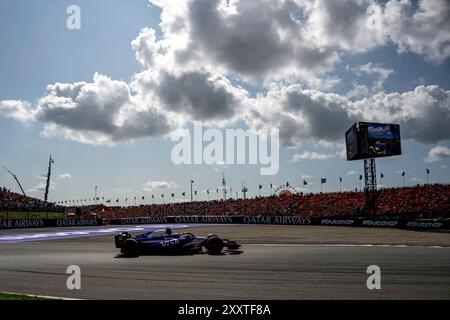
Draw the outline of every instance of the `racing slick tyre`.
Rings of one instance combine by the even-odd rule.
[[[122,247],[124,255],[128,257],[135,257],[139,256],[139,247],[138,242],[134,239],[128,238],[123,242],[123,246]]]
[[[224,247],[223,242],[220,238],[216,237],[212,237],[207,240],[205,247],[207,249],[207,253],[210,255],[217,255],[221,253]]]

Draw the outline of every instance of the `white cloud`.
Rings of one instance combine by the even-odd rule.
[[[34,192],[33,193],[37,192],[41,192],[45,190],[46,184],[45,182],[41,182],[39,183],[26,191],[30,192]]]
[[[31,107],[30,103],[23,101],[9,100],[0,101],[0,114],[7,117],[17,120],[24,123],[32,122],[34,120],[35,112]]]
[[[308,31],[305,26],[305,22],[296,17],[307,9],[308,3],[304,1],[291,0],[275,1],[259,0],[251,1],[191,0],[193,1],[150,1],[162,9],[161,26],[164,36],[161,40],[150,46],[152,53],[154,47],[163,48],[164,55],[152,55],[152,61],[162,62],[169,68],[176,64],[185,69],[191,68],[200,61],[203,67],[254,79],[264,79],[309,76],[328,70],[339,60],[337,51],[327,46],[319,46],[308,37]]]
[[[65,174],[61,174],[60,173],[59,178],[64,179],[68,179],[72,178],[72,175],[69,173],[63,173]]]
[[[408,92],[380,92],[370,97],[363,98],[374,89],[381,90],[382,84],[394,71],[371,62],[354,67],[359,72],[376,78],[374,88],[356,84],[346,96],[322,91],[335,87],[342,80],[329,73],[343,54],[362,52],[390,43],[396,46],[400,52],[411,51],[422,55],[431,61],[441,62],[450,56],[450,3],[444,0],[421,0],[416,7],[408,0],[390,0],[381,5],[380,28],[372,31],[367,28],[367,8],[376,1],[370,0],[329,1],[325,0],[229,0],[174,0],[168,1],[152,0],[151,3],[161,8],[161,38],[152,28],[144,28],[131,44],[137,59],[142,65],[143,71],[134,75],[132,83],[113,80],[104,75],[95,74],[92,82],[56,83],[48,86],[47,91],[34,108],[30,103],[16,100],[0,101],[0,114],[27,123],[40,120],[43,124],[42,135],[46,137],[58,136],[84,143],[103,145],[132,141],[139,138],[165,136],[195,120],[201,120],[212,126],[231,125],[242,119],[255,131],[262,128],[275,127],[280,129],[280,137],[284,146],[298,147],[306,140],[332,142],[342,139],[345,131],[353,122],[363,120],[401,123],[403,137],[426,143],[436,143],[450,139],[450,92],[437,86],[419,86]],[[247,84],[255,84],[264,92],[253,98],[231,79],[238,79]],[[296,83],[305,83],[317,90],[305,89]],[[336,156],[344,157],[341,149]]]
[[[419,0],[416,8],[412,1],[404,1],[391,0],[384,4],[381,27],[381,32],[391,41],[398,46],[398,52],[403,52],[410,51],[424,56],[427,60],[439,63],[450,57],[450,25],[450,3],[446,0]]]
[[[178,120],[207,121],[219,123],[223,121],[232,121],[243,108],[244,100],[246,100],[248,93],[243,89],[233,86],[226,77],[204,71],[193,71],[177,73],[170,73],[165,70],[159,70],[156,73],[153,68],[151,72],[146,71],[136,75],[132,87],[147,101],[152,101],[158,108],[167,112],[173,118],[181,118]]]
[[[450,57],[450,5],[447,0],[419,0],[417,4],[409,0],[390,0],[382,4],[378,1],[370,0],[348,0],[340,1],[318,0],[310,0],[309,15],[307,26],[312,39],[317,44],[323,46],[329,45],[339,47],[343,50],[350,52],[364,52],[386,44],[392,44],[396,46],[399,53],[412,52],[424,56],[426,60],[439,63]],[[369,29],[367,25],[369,20],[377,22],[375,26]],[[369,9],[374,3],[379,10],[373,11]],[[376,13],[369,17],[368,13]]]
[[[172,181],[157,181],[149,180],[142,185],[142,190],[148,191],[152,191],[156,189],[161,189],[176,188],[178,187],[176,183]]]
[[[46,176],[38,176],[38,178],[40,181],[40,182],[31,188],[26,191],[33,193],[37,193],[44,192],[46,187]],[[49,190],[51,190],[52,191],[57,189],[57,186],[55,182],[51,179],[50,178]]]
[[[156,34],[155,30],[151,28],[145,27],[140,32],[137,38],[132,41],[131,44],[133,51],[135,52],[136,58],[142,65],[147,66],[151,66],[153,63],[153,55],[157,54],[158,48],[156,40]]]
[[[394,73],[394,70],[382,67],[381,65],[368,62],[368,63],[354,67],[347,66],[347,70],[348,69],[354,72],[359,75],[364,74],[369,76],[373,79],[373,83],[370,92],[374,93],[383,89],[384,82]],[[362,85],[354,84],[353,89],[346,96],[353,97],[360,97],[369,95],[369,90],[366,85]]]
[[[334,155],[324,154],[319,153],[312,151],[314,152],[309,151],[305,151],[304,153],[298,154],[293,155],[293,157],[291,161],[297,162],[303,160],[327,160],[335,157]]]
[[[419,142],[432,143],[450,140],[450,92],[436,86],[417,86],[414,91],[400,93],[396,92],[390,93],[381,92],[369,98],[352,101],[341,95],[337,94],[304,89],[297,85],[292,85],[278,89],[271,90],[264,96],[260,96],[255,99],[246,116],[247,124],[255,130],[270,127],[280,127],[280,139],[284,146],[299,146],[306,141],[316,140],[335,141],[342,139],[346,130],[356,121],[370,121],[400,123],[401,131],[403,139],[413,139]]]
[[[336,152],[336,156],[341,159],[345,159],[347,158],[347,154],[346,149],[344,146],[343,148],[341,148],[337,151]]]
[[[330,46],[337,47],[343,50],[353,52],[364,52],[386,42],[383,34],[379,32],[374,32],[367,28],[367,8],[375,2],[371,0],[348,0],[340,1],[318,0],[310,0],[307,12],[309,15],[306,24],[310,40],[321,46]]]
[[[280,137],[281,141],[284,146],[298,146],[306,140],[314,140],[335,141],[341,139],[346,129],[352,124],[355,119],[351,118],[346,110],[349,103],[348,99],[340,95],[332,93],[325,93],[313,90],[306,90],[297,85],[292,85],[278,89],[269,91],[266,96],[261,96],[257,97],[246,115],[247,124],[256,131],[263,128],[276,127],[280,129]]]
[[[40,99],[36,115],[37,119],[45,123],[44,135],[62,135],[66,138],[86,143],[101,144],[109,142],[129,140],[134,138],[163,135],[171,131],[172,124],[164,112],[147,104],[138,97],[131,94],[129,86],[124,82],[112,80],[104,75],[95,74],[92,83],[83,82],[71,84],[58,83],[48,86],[46,96]]]
[[[369,89],[366,85],[362,85],[354,83],[352,88],[346,95],[347,98],[351,99],[355,98],[356,99],[360,99],[369,95],[370,90]]]
[[[426,162],[433,162],[444,159],[450,158],[450,148],[443,146],[438,146],[434,147],[430,150],[426,159]]]
[[[365,98],[349,105],[349,114],[360,119],[375,121],[399,123],[401,127],[402,138],[413,139],[419,142],[430,143],[435,143],[450,139],[450,105],[450,91],[441,88],[433,85],[434,86],[418,86],[412,91],[401,93],[396,92],[392,93],[387,93],[381,92],[370,98]]]
[[[373,62],[369,62],[369,63],[363,65],[359,65],[357,68],[358,71],[375,77],[383,81],[389,78],[391,74],[393,74],[394,70],[392,69],[382,68],[384,67],[371,63]]]

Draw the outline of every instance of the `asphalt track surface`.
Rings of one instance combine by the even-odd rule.
[[[243,245],[243,253],[230,255],[210,256],[206,254],[193,255],[143,256],[136,258],[117,258],[118,252],[113,243],[111,235],[104,236],[32,242],[0,244],[0,291],[86,299],[268,299],[450,299],[450,248],[384,246],[275,244],[249,243]],[[78,265],[81,269],[81,290],[67,290],[66,283],[68,276],[65,271],[69,265]],[[368,276],[366,270],[369,265],[378,265],[381,269],[381,290],[368,290],[366,284]],[[20,230],[21,233],[37,232],[39,230]],[[16,229],[1,234],[18,234]]]

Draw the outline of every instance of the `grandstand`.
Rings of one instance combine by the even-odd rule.
[[[96,216],[106,219],[126,218],[135,217],[207,215],[211,216],[226,215],[237,216],[274,215],[308,217],[353,217],[366,215],[365,208],[365,192],[336,192],[312,194],[296,194],[237,199],[185,202],[161,204],[152,204],[128,207],[99,205],[77,206],[71,206],[65,207],[12,192],[5,188],[0,188],[0,218],[61,217],[74,216],[86,218]],[[378,204],[376,215],[380,217],[399,217],[416,219],[429,218],[449,219],[450,207],[450,185],[436,184],[428,184],[423,186],[382,189],[378,191]]]
[[[240,199],[201,201],[161,204],[154,204],[124,207],[116,206],[85,206],[77,209],[84,218],[95,213],[106,220],[121,218],[163,216],[216,215],[247,216],[264,215],[274,215],[308,217],[353,217],[366,215],[365,209],[365,194],[361,192],[334,192],[336,193],[298,194]],[[378,191],[378,207],[376,213],[377,217],[391,217],[417,219],[433,218],[448,219],[450,210],[450,185],[434,184],[429,184],[423,186],[383,189]],[[77,207],[67,207],[65,212],[75,212]]]
[[[52,203],[13,192],[6,188],[2,187],[0,190],[0,218],[32,218],[65,217],[65,208]]]

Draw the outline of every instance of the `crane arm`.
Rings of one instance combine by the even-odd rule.
[[[3,167],[15,180],[19,186],[19,187],[21,190],[24,196],[26,196],[25,192],[18,179],[16,175],[5,167],[3,165]]]

